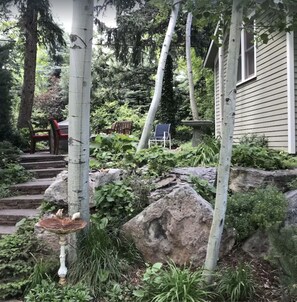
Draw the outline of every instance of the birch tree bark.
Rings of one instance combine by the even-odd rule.
[[[198,121],[199,117],[198,110],[196,100],[195,102],[194,89],[193,74],[192,70],[191,49],[191,34],[192,18],[192,14],[190,11],[187,16],[186,31],[186,57],[187,65],[188,81],[189,85],[190,105],[193,119]]]
[[[68,163],[68,206],[70,215],[76,212],[80,212],[82,220],[89,221],[89,144],[90,128],[89,124],[90,116],[90,100],[91,78],[91,62],[92,48],[93,26],[93,20],[94,0],[73,0],[73,11],[72,28],[70,38],[70,66],[69,89],[69,120]],[[75,238],[72,243],[75,247]]]
[[[242,22],[242,0],[233,0],[228,52],[226,77],[225,92],[225,97],[223,111],[223,122],[222,137],[218,172],[215,207],[213,219],[208,242],[206,259],[204,267],[204,275],[206,282],[210,283],[212,279],[212,275],[216,267],[219,254],[220,245],[224,224],[227,201],[227,196],[232,150],[236,101],[236,93],[237,71],[239,53],[240,39],[240,29]]]
[[[173,0],[172,10],[165,38],[163,44],[160,56],[155,82],[155,86],[154,93],[152,100],[145,123],[137,150],[138,151],[147,147],[148,142],[152,128],[154,119],[160,102],[162,90],[162,86],[166,61],[168,54],[173,34],[177,19],[180,6],[180,0]]]

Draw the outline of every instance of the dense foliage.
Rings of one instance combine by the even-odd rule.
[[[23,167],[19,163],[20,150],[12,145],[9,141],[4,141],[0,143],[0,198],[7,197],[10,193],[9,187],[10,185],[26,181],[32,177],[30,172],[29,172]]]
[[[279,225],[284,221],[287,207],[287,201],[284,195],[274,187],[268,186],[269,187],[256,189],[252,191],[244,193],[236,193],[228,198],[226,216],[226,227],[234,227],[237,233],[237,237],[238,241],[242,241],[251,235],[257,230],[268,230]]]
[[[40,252],[41,248],[33,232],[33,225],[35,221],[29,221],[21,226],[18,230],[16,234],[6,236],[0,239],[0,300],[10,297],[15,297],[22,294],[27,286],[30,284],[30,275],[33,271],[34,263],[34,258],[31,256]]]

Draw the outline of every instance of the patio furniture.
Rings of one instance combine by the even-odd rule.
[[[162,143],[165,148],[167,142],[169,145],[169,149],[171,149],[171,139],[170,128],[171,124],[157,124],[153,136],[149,139],[148,143],[149,147],[150,147],[152,143]]]
[[[129,135],[132,133],[132,129],[133,123],[132,121],[119,121],[112,124],[111,128],[105,129],[103,131],[104,133],[109,134],[116,132],[117,133]]]
[[[58,123],[54,118],[50,118],[49,120],[51,127],[54,140],[54,144],[53,153],[57,155],[58,153],[59,155],[59,151],[60,141],[63,140],[68,140],[68,135],[67,133],[63,133]]]
[[[35,153],[36,149],[36,142],[45,141],[49,143],[49,149],[50,147],[50,130],[48,129],[33,129],[33,127],[31,121],[29,121],[27,122],[30,133],[30,141],[31,139],[30,148],[30,154]]]

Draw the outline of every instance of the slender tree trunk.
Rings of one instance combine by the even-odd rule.
[[[17,128],[23,128],[27,127],[27,121],[31,119],[31,117],[34,99],[35,85],[36,64],[37,48],[37,44],[38,40],[37,35],[37,19],[38,15],[35,9],[28,4],[28,7],[26,13],[23,18],[22,22],[24,23],[23,27],[25,32],[25,48],[24,69],[23,84],[18,119]]]
[[[240,37],[240,29],[242,22],[242,9],[241,0],[233,0],[232,13],[230,29],[228,52],[224,106],[223,115],[223,121],[222,138],[218,170],[217,187],[214,214],[208,242],[206,259],[204,269],[204,275],[207,282],[211,282],[213,273],[216,267],[217,263],[224,224],[227,201],[227,196],[232,150],[235,115],[236,92],[237,70],[239,53]]]
[[[193,74],[192,70],[191,51],[191,34],[192,18],[192,14],[190,11],[187,16],[186,33],[186,51],[187,69],[189,86],[190,102],[192,116],[194,120],[198,120],[199,118],[198,110],[196,101],[195,100],[194,91]]]
[[[72,28],[70,38],[71,43],[70,48],[70,66],[69,89],[69,131],[68,154],[68,198],[69,214],[71,215],[76,212],[80,212],[82,220],[89,221],[89,165],[90,109],[91,70],[92,43],[93,31],[93,18],[94,0],[73,0],[73,11]],[[75,240],[71,244],[75,246]]]
[[[158,68],[155,82],[155,86],[153,98],[149,110],[139,143],[136,151],[146,148],[149,139],[153,124],[154,119],[160,102],[162,90],[162,86],[166,61],[170,46],[176,23],[180,5],[180,0],[174,0],[173,3],[172,10],[169,23],[164,41],[161,52],[159,60]]]

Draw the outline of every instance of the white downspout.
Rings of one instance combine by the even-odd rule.
[[[287,96],[288,118],[288,153],[295,154],[296,152],[296,142],[295,129],[296,125],[295,116],[295,90],[294,67],[294,31],[286,33],[286,37],[287,57]]]

